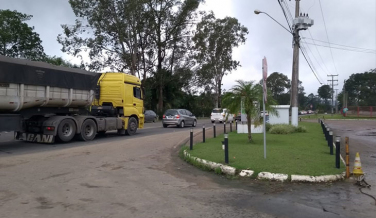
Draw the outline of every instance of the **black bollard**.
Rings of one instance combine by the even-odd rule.
[[[226,132],[226,122],[224,120],[224,135]]]
[[[330,129],[328,126],[326,129],[326,139],[328,142],[329,138],[329,133]]]
[[[225,150],[224,148],[225,152],[225,163],[227,164],[229,163],[228,150],[228,135],[226,134],[224,134],[224,140]]]
[[[328,143],[330,150],[330,155],[333,155],[333,131],[330,131],[329,134],[329,138]]]
[[[230,121],[230,132],[232,132],[232,121]]]
[[[190,132],[190,150],[194,149],[193,148],[193,130],[191,127]]]
[[[237,132],[238,128],[238,121],[236,119],[236,126],[235,127]]]
[[[213,135],[215,139],[216,137],[216,126],[214,122],[213,124]]]
[[[335,162],[336,168],[338,168],[339,170],[340,166],[340,136],[336,136],[336,153]]]
[[[205,143],[205,125],[203,125],[203,143]]]

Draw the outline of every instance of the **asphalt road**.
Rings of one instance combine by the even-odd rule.
[[[352,181],[324,184],[298,184],[258,181],[246,179],[230,179],[200,170],[182,161],[178,156],[179,146],[189,133],[189,128],[162,128],[159,123],[146,125],[144,130],[140,130],[136,136],[122,137],[112,135],[89,142],[78,142],[63,144],[46,145],[9,141],[0,143],[0,217],[115,217],[286,217],[374,217],[376,208],[370,198],[360,194]],[[203,124],[211,127],[210,120],[202,120],[195,131],[199,131]]]

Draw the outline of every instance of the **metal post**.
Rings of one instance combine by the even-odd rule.
[[[213,130],[214,138],[216,138],[216,126],[214,122],[213,124]]]
[[[347,137],[345,138],[346,154],[346,178],[349,178],[350,177],[349,162],[349,137]]]
[[[357,108],[357,115],[359,118],[359,105]]]
[[[203,143],[205,143],[205,125],[203,125]]]
[[[194,149],[193,148],[193,130],[191,127],[190,132],[190,150]]]
[[[227,164],[229,163],[228,152],[228,134],[224,134],[224,138],[225,152],[225,163]]]
[[[238,121],[236,119],[236,126],[235,127],[237,132],[238,128]]]
[[[330,131],[329,134],[329,138],[328,142],[330,150],[330,155],[333,155],[333,131]]]
[[[339,170],[340,166],[340,136],[336,136],[336,155],[335,162],[336,168],[338,168]]]
[[[226,121],[224,121],[224,134],[226,134]]]
[[[321,121],[318,117],[318,123],[322,122]]]
[[[232,132],[232,121],[230,121],[230,132]]]
[[[329,138],[329,133],[330,129],[331,128],[327,127],[326,132],[326,139],[328,142]]]

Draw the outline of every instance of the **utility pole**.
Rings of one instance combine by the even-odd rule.
[[[338,94],[337,93],[338,89],[335,89],[336,93],[335,97],[336,95],[335,100],[335,111],[337,115],[338,113],[338,101],[337,97],[338,99]]]
[[[335,77],[337,76],[338,78],[338,74],[336,75],[326,75],[329,77],[333,77],[331,78],[333,79],[329,80],[326,81],[331,82],[331,91],[332,97],[331,112],[333,115],[334,111],[334,101],[333,103],[334,99],[334,86],[336,86],[339,84],[334,84],[335,81],[339,82],[337,81],[339,80],[334,80],[334,76]]]
[[[298,126],[298,95],[299,75],[299,50],[300,46],[299,43],[300,39],[299,32],[301,30],[305,30],[309,27],[313,25],[313,20],[308,18],[308,14],[306,15],[299,14],[300,2],[300,0],[296,0],[295,13],[295,18],[293,21],[293,40],[294,44],[293,51],[293,62],[292,69],[291,92],[291,105],[292,109],[291,114],[291,124],[294,126]]]

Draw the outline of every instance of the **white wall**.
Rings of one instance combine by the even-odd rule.
[[[278,116],[274,115],[273,115],[269,113],[269,123],[272,124],[289,124],[289,111],[290,105],[274,105],[276,106],[271,106],[275,108],[278,113]]]

